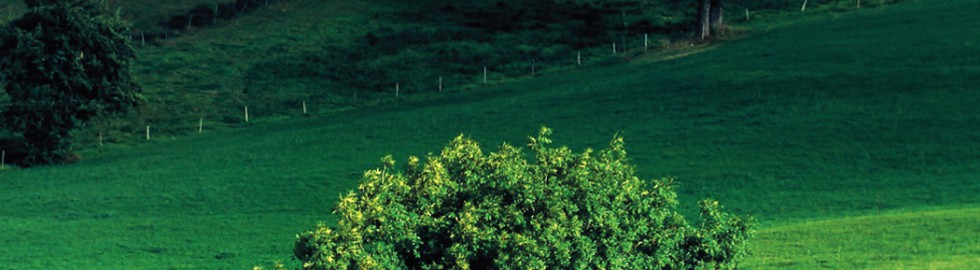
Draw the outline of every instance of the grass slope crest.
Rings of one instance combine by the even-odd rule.
[[[520,149],[504,143],[497,152],[484,155],[476,141],[459,136],[447,145],[439,155],[429,155],[423,165],[417,157],[411,157],[403,170],[396,170],[392,157],[384,157],[382,168],[366,171],[356,193],[352,192],[341,198],[336,210],[340,218],[336,227],[319,226],[298,236],[294,251],[305,269],[539,269],[551,268],[572,269],[733,269],[745,254],[745,243],[751,233],[745,218],[724,213],[716,201],[708,200],[700,202],[702,223],[693,227],[675,209],[677,201],[669,179],[645,181],[637,177],[627,159],[622,137],[615,137],[608,148],[594,156],[591,149],[576,154],[566,147],[548,148],[550,130],[543,127],[538,137],[530,139],[529,147],[534,153],[534,162],[528,162]]]

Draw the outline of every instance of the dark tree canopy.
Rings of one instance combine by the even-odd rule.
[[[101,114],[122,112],[138,103],[141,91],[130,76],[129,65],[136,55],[125,34],[127,26],[119,17],[106,15],[106,7],[91,0],[27,0],[28,11],[20,18],[5,26],[0,34],[0,51],[4,52],[0,57],[0,84],[9,95],[10,103],[4,112],[5,123],[12,130],[22,135],[28,146],[27,158],[22,163],[27,165],[56,163],[64,161],[69,155],[70,131],[81,124]]]

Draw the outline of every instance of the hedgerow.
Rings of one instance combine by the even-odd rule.
[[[477,142],[462,136],[455,138],[437,155],[429,154],[425,162],[410,156],[406,165],[397,170],[390,156],[383,158],[383,167],[365,172],[357,190],[342,196],[334,213],[340,217],[336,226],[321,225],[297,236],[293,252],[306,269],[685,269],[733,269],[746,253],[746,241],[751,233],[746,218],[723,212],[717,202],[710,200],[701,201],[701,223],[692,226],[676,209],[678,202],[669,178],[647,181],[636,176],[626,154],[622,137],[616,136],[605,150],[574,153],[567,147],[550,148],[549,129],[543,128],[537,137],[532,137],[528,146],[535,156],[528,162],[522,149],[504,144],[495,152],[484,154]]]

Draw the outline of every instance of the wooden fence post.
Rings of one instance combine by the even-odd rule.
[[[649,43],[648,34],[645,33],[644,36],[644,51],[647,51],[648,49]]]
[[[245,123],[247,123],[249,122],[249,118],[248,109],[247,105],[245,106],[244,107],[244,117]]]
[[[148,126],[150,125],[146,126],[146,141],[150,141],[150,126]]]

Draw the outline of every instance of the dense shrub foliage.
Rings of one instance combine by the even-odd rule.
[[[342,197],[335,212],[341,218],[335,227],[321,226],[297,236],[294,253],[306,269],[543,269],[733,269],[745,254],[745,243],[751,232],[744,218],[722,212],[717,202],[709,200],[701,201],[701,224],[692,227],[676,209],[677,201],[669,179],[646,181],[637,177],[627,159],[622,137],[613,138],[609,148],[596,153],[590,150],[575,154],[566,147],[550,148],[549,130],[543,128],[539,136],[530,140],[529,148],[534,152],[534,160],[529,162],[521,149],[505,144],[496,152],[485,154],[475,141],[460,136],[447,145],[439,155],[428,155],[424,163],[412,156],[402,170],[397,170],[390,156],[383,159],[384,167],[366,172],[357,190]]]

